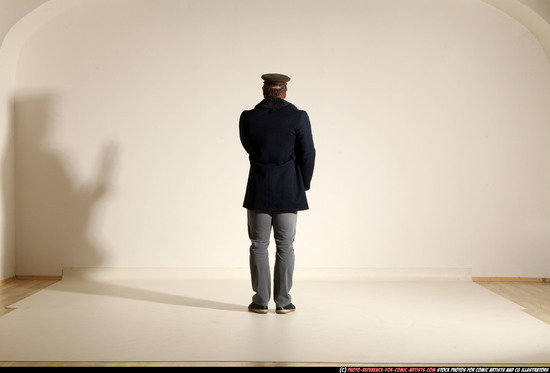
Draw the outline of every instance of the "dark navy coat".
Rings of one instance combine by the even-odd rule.
[[[306,112],[298,109],[293,105],[285,100],[278,98],[267,98],[262,101],[252,110],[245,111],[241,114],[239,125],[241,143],[249,155],[250,168],[244,203],[245,208],[258,211],[291,212],[309,209],[305,191],[309,190],[314,168],[315,152],[310,121]]]

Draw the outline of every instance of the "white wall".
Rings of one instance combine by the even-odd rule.
[[[237,121],[241,110],[251,107],[261,99],[261,73],[280,72],[291,75],[288,100],[310,113],[318,152],[317,168],[309,195],[311,210],[300,214],[296,250],[298,267],[472,268],[474,276],[550,277],[550,66],[538,41],[522,24],[480,0],[389,0],[303,1],[213,0],[85,0],[59,14],[26,40],[17,67],[15,98],[16,274],[57,275],[66,266],[140,267],[246,267],[248,260],[245,213],[241,206],[249,166],[238,139]]]

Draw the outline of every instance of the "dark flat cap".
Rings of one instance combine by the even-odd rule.
[[[290,77],[287,76],[282,74],[274,73],[268,73],[270,74],[265,74],[261,77],[264,81],[265,84],[285,84],[290,81]]]

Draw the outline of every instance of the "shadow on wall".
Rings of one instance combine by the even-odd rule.
[[[116,152],[116,147],[112,145],[104,147],[99,157],[99,165],[94,180],[85,185],[79,185],[74,173],[71,169],[68,156],[52,146],[51,139],[56,112],[55,106],[58,99],[53,95],[20,96],[14,99],[15,164],[15,229],[16,275],[61,275],[63,267],[97,267],[103,262],[103,253],[100,246],[89,233],[90,224],[94,213],[94,206],[107,194],[111,181]]]

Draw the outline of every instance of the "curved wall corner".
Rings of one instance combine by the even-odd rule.
[[[27,0],[23,1],[19,0],[3,0],[1,5],[2,11],[0,14],[0,46],[1,42],[12,27],[24,17],[38,7],[44,3],[49,0]]]
[[[534,35],[541,45],[549,61],[550,61],[550,25],[546,20],[547,15],[541,15],[534,9],[522,2],[517,0],[481,0],[499,9],[515,19],[527,28]]]

